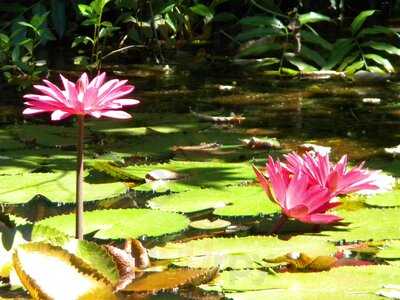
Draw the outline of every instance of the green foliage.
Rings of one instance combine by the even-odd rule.
[[[12,204],[19,203],[25,203],[32,199],[35,195],[42,195],[54,202],[75,202],[75,184],[76,176],[74,171],[67,172],[43,173],[25,173],[20,175],[10,176],[2,176],[2,183],[0,186],[0,202]],[[104,183],[93,181],[91,183],[84,181],[85,196],[84,201],[93,201],[117,196],[125,192],[128,188],[122,183],[118,182]]]
[[[94,233],[94,238],[105,239],[116,239],[137,238],[143,236],[155,237],[167,234],[179,232],[185,229],[189,225],[189,220],[183,215],[167,212],[158,211],[146,209],[116,209],[112,210],[103,210],[84,212],[85,227],[84,225],[84,234]],[[55,228],[73,237],[75,230],[75,214],[62,215],[45,219],[36,224],[43,225]]]
[[[32,17],[25,17],[29,14],[25,10],[11,21],[9,26],[0,30],[0,62],[2,66],[0,69],[8,83],[17,84],[21,90],[30,86],[32,82],[47,74],[47,61],[37,59],[37,51],[39,47],[45,45],[50,41],[55,40],[55,37],[48,27],[48,17],[50,12],[39,2],[32,7],[30,13]]]
[[[385,284],[399,284],[400,269],[389,266],[366,266],[364,267],[347,267],[335,268],[327,272],[293,273],[288,272],[273,274],[263,271],[246,270],[228,271],[222,272],[218,278],[208,285],[203,285],[202,288],[206,290],[223,291],[228,298],[237,300],[280,299],[331,299],[335,298],[348,300],[353,299],[380,299],[382,298],[374,294]]]
[[[195,190],[179,193],[161,196],[154,198],[149,201],[150,208],[179,212],[193,212],[208,209],[215,209],[214,214],[226,217],[267,215],[278,211],[278,207],[269,200],[267,198],[264,191],[258,187],[241,186],[226,188],[222,190],[216,189],[207,189]]]
[[[23,285],[35,299],[61,299],[67,292],[70,297],[77,299],[89,299],[95,295],[96,299],[117,299],[112,293],[112,287],[107,279],[91,266],[76,256],[59,247],[44,243],[28,243],[18,247],[13,256],[13,264],[19,278]],[[49,280],[49,273],[54,278],[63,278],[63,280]]]
[[[383,43],[381,40],[371,40],[377,33],[394,34],[389,28],[381,27],[362,28],[368,17],[374,14],[374,10],[362,11],[358,16],[356,16],[351,25],[352,37],[337,40],[331,54],[328,58],[324,69],[336,69],[340,71],[343,71],[350,75],[362,69],[376,73],[394,72],[394,68],[389,59],[385,58],[387,54],[400,56],[400,49],[384,41],[384,35],[383,38]]]
[[[311,256],[326,255],[330,255],[334,253],[335,249],[334,245],[318,237],[302,236],[296,236],[287,241],[281,240],[276,237],[268,236],[246,236],[248,237],[225,238],[209,238],[191,241],[184,243],[169,243],[162,247],[156,247],[149,250],[149,254],[152,258],[161,259],[173,259],[173,263],[180,266],[201,267],[214,267],[219,266],[223,269],[230,268],[238,269],[249,268],[260,268],[260,264],[265,265],[262,261],[266,258],[272,259],[286,254],[292,252],[301,252]]]

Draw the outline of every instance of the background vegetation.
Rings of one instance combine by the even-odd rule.
[[[206,1],[186,0],[163,1],[159,0],[96,0],[90,1],[78,0],[39,0],[33,1],[3,1],[0,5],[0,59],[3,81],[16,84],[23,88],[39,77],[46,75],[49,66],[78,65],[94,70],[101,67],[102,62],[138,63],[147,62],[164,64],[172,61],[182,52],[222,59],[260,59],[260,66],[283,73],[310,72],[321,70],[343,71],[350,74],[362,69],[377,73],[394,72],[396,59],[400,54],[398,35],[395,29],[400,9],[400,1],[356,1],[334,0],[317,1],[237,0],[210,0]]]

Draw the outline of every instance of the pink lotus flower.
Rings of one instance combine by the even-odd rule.
[[[125,97],[134,90],[134,86],[127,84],[127,80],[113,80],[105,81],[105,72],[95,77],[90,82],[86,73],[83,73],[76,83],[71,82],[60,74],[64,90],[59,88],[51,82],[44,80],[45,85],[35,85],[34,87],[42,93],[40,94],[27,94],[23,98],[30,100],[24,103],[28,106],[23,112],[24,115],[29,115],[47,112],[51,112],[51,119],[57,121],[73,115],[77,116],[78,131],[77,148],[77,169],[76,192],[76,238],[82,240],[83,238],[83,182],[84,166],[83,162],[84,156],[84,121],[86,114],[96,118],[105,117],[120,119],[124,119],[131,118],[131,115],[121,110],[124,106],[137,104],[139,101]]]
[[[118,80],[116,79],[105,81],[106,74],[103,73],[95,77],[90,81],[86,73],[83,73],[76,83],[71,82],[60,74],[63,86],[63,90],[47,80],[43,80],[45,85],[37,85],[33,86],[42,94],[28,94],[23,97],[30,100],[24,103],[28,106],[23,112],[24,115],[28,115],[46,112],[51,112],[51,120],[60,120],[68,117],[72,115],[90,115],[96,118],[107,117],[121,119],[126,119],[132,116],[125,112],[120,110],[123,106],[139,104],[138,100],[124,98],[134,90],[134,86],[127,84],[127,80]]]
[[[305,223],[322,224],[331,224],[342,219],[338,216],[326,214],[326,211],[334,207],[338,206],[341,202],[334,201],[332,196],[328,189],[317,184],[310,184],[310,181],[306,173],[302,171],[302,167],[297,169],[294,174],[282,165],[279,161],[275,162],[270,156],[266,167],[267,169],[268,179],[253,165],[258,180],[270,199],[277,203],[281,208],[284,216],[293,218]]]
[[[299,155],[293,152],[285,156],[286,160],[285,166],[290,173],[295,174],[300,168],[307,176],[311,184],[317,184],[328,189],[332,195],[332,196],[343,195],[363,190],[375,190],[379,188],[376,182],[376,179],[378,172],[371,172],[362,168],[363,164],[348,170],[347,163],[347,155],[343,156],[336,165],[331,163],[328,155],[323,155],[319,154],[313,155],[310,153],[306,153],[302,156]]]

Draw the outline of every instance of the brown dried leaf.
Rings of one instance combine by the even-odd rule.
[[[154,273],[150,273],[131,283],[124,291],[142,294],[154,294],[160,292],[164,292],[171,291],[178,288],[182,288],[192,286],[196,286],[211,281],[216,275],[218,271],[218,268],[202,269],[178,268],[180,269],[172,269],[162,272]]]
[[[287,254],[283,256],[272,259],[263,259],[267,262],[274,263],[286,263],[289,271],[294,272],[310,271],[311,272],[328,270],[332,268],[336,262],[337,258],[330,256],[319,256],[312,258],[303,253],[293,252]]]
[[[150,267],[150,260],[146,249],[139,240],[135,239],[131,239],[126,241],[125,246],[125,250],[133,256],[135,260],[137,269],[138,268],[143,269]]]

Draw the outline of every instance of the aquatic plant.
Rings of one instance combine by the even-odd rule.
[[[60,74],[64,90],[62,90],[48,80],[43,81],[45,85],[37,85],[33,86],[42,94],[27,94],[23,97],[29,101],[24,102],[28,107],[23,112],[24,115],[29,115],[47,112],[51,112],[51,120],[58,121],[76,114],[78,126],[77,159],[76,201],[76,238],[83,239],[83,190],[83,163],[84,119],[87,114],[96,118],[105,117],[120,119],[126,119],[132,116],[128,113],[121,110],[124,106],[139,104],[138,100],[124,98],[134,90],[134,86],[127,84],[127,80],[120,80],[116,79],[105,81],[106,77],[105,72],[95,77],[90,81],[87,74],[83,73],[76,83],[71,82]]]
[[[254,168],[258,180],[270,199],[278,204],[282,210],[282,217],[275,227],[273,231],[278,231],[288,217],[296,219],[304,223],[319,224],[327,224],[334,223],[343,219],[337,216],[325,213],[330,209],[340,205],[340,203],[336,196],[367,189],[376,189],[379,187],[375,184],[376,172],[371,172],[362,168],[362,164],[347,171],[347,156],[343,156],[341,160],[335,165],[331,163],[328,155],[305,153],[302,157],[294,152],[285,156],[285,162],[276,161],[270,156],[266,165],[266,171],[268,178],[255,167]]]
[[[363,169],[363,163],[349,170],[348,169],[348,162],[347,155],[345,155],[338,161],[336,165],[332,164],[328,155],[324,155],[318,154],[314,155],[309,152],[301,156],[294,152],[293,152],[285,156],[286,160],[286,167],[293,175],[299,168],[306,174],[309,179],[311,184],[317,184],[328,189],[333,196],[343,195],[363,190],[372,190],[379,189],[376,180],[377,171],[372,172],[365,169]]]

